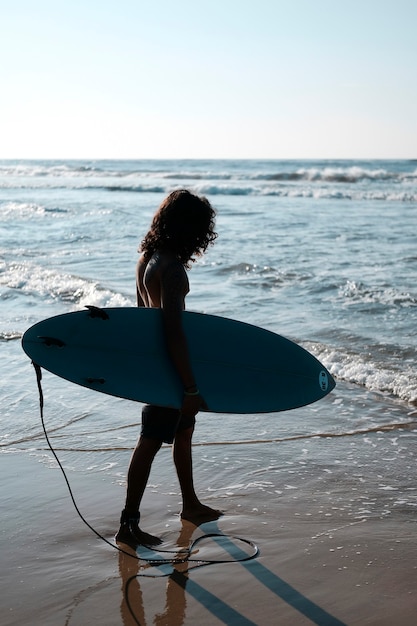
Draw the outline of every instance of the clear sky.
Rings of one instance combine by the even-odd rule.
[[[0,0],[0,158],[417,158],[417,0],[18,0]]]

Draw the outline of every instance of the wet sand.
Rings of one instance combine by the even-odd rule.
[[[228,625],[299,626],[307,624],[345,625],[414,626],[417,607],[417,550],[415,541],[416,517],[409,507],[397,506],[387,515],[356,519],[346,516],[343,507],[329,507],[327,494],[335,487],[334,476],[311,476],[295,499],[292,490],[283,491],[277,500],[247,496],[243,502],[237,497],[213,497],[208,504],[226,510],[221,519],[198,527],[180,521],[177,515],[178,494],[162,495],[150,488],[144,499],[145,529],[160,535],[164,541],[162,549],[174,552],[162,555],[176,558],[179,549],[205,533],[222,533],[227,539],[207,538],[198,543],[193,559],[231,560],[202,567],[195,561],[154,566],[118,552],[100,540],[82,522],[75,511],[60,471],[52,469],[27,453],[10,453],[0,455],[2,482],[1,610],[3,626],[27,624],[43,626],[99,624],[105,626],[145,624],[172,625]],[[69,472],[69,476],[79,508],[91,524],[111,542],[117,528],[123,487],[101,474]],[[252,547],[234,538],[239,537],[255,542],[261,552],[255,559],[236,562],[251,553]]]

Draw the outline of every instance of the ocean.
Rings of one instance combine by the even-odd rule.
[[[35,372],[21,348],[21,335],[31,325],[44,318],[94,305],[102,307],[135,306],[135,267],[139,245],[161,200],[172,190],[182,187],[207,196],[217,212],[218,241],[189,271],[191,289],[187,301],[187,309],[234,318],[258,325],[293,339],[317,356],[335,377],[337,388],[320,402],[293,411],[261,415],[199,415],[194,440],[196,484],[201,499],[243,515],[263,516],[264,523],[281,514],[287,497],[300,508],[290,515],[314,517],[325,525],[335,515],[352,524],[402,511],[408,521],[415,521],[417,498],[415,479],[417,408],[416,358],[417,354],[417,161],[146,160],[130,161],[4,161],[0,161],[0,256],[0,378],[2,405],[0,428],[0,458],[29,456],[53,472],[57,467],[45,443],[40,422]],[[79,388],[46,372],[43,377],[46,427],[71,481],[94,474],[102,480],[103,493],[109,484],[117,487],[120,500],[111,502],[112,515],[123,507],[125,471],[139,431],[140,405]],[[149,502],[153,493],[179,501],[179,491],[168,448],[162,448],[151,477]],[[313,478],[320,487],[309,491],[308,486]]]

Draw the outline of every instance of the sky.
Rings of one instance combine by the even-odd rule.
[[[411,0],[161,0],[0,0],[0,158],[107,158],[417,158],[417,1]]]

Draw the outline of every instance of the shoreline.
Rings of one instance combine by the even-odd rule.
[[[227,510],[219,522],[186,528],[170,509],[176,510],[178,493],[159,494],[152,487],[144,501],[147,526],[163,536],[164,548],[176,550],[177,546],[216,529],[231,541],[236,556],[244,545],[231,538],[239,536],[254,541],[261,551],[257,558],[243,563],[216,564],[192,569],[190,563],[149,567],[115,551],[95,537],[77,516],[61,474],[27,454],[0,454],[4,487],[2,500],[5,506],[2,525],[2,613],[4,626],[29,623],[35,626],[80,625],[97,621],[104,626],[129,626],[136,623],[126,605],[126,585],[129,578],[128,601],[141,624],[152,623],[156,614],[168,616],[170,624],[246,624],[300,626],[307,624],[386,625],[411,626],[415,623],[417,573],[414,534],[416,517],[400,507],[387,516],[351,521],[339,510],[329,520],[300,514],[300,503],[311,504],[311,482],[295,501],[288,491],[275,502],[256,502],[250,494],[242,507],[237,498],[214,498],[210,503]],[[77,503],[88,521],[111,542],[118,523],[119,506],[124,495],[120,484],[105,482],[100,474],[68,472]],[[199,557],[222,558],[228,550],[211,538],[198,545]],[[329,486],[320,481],[320,493],[324,494]]]

